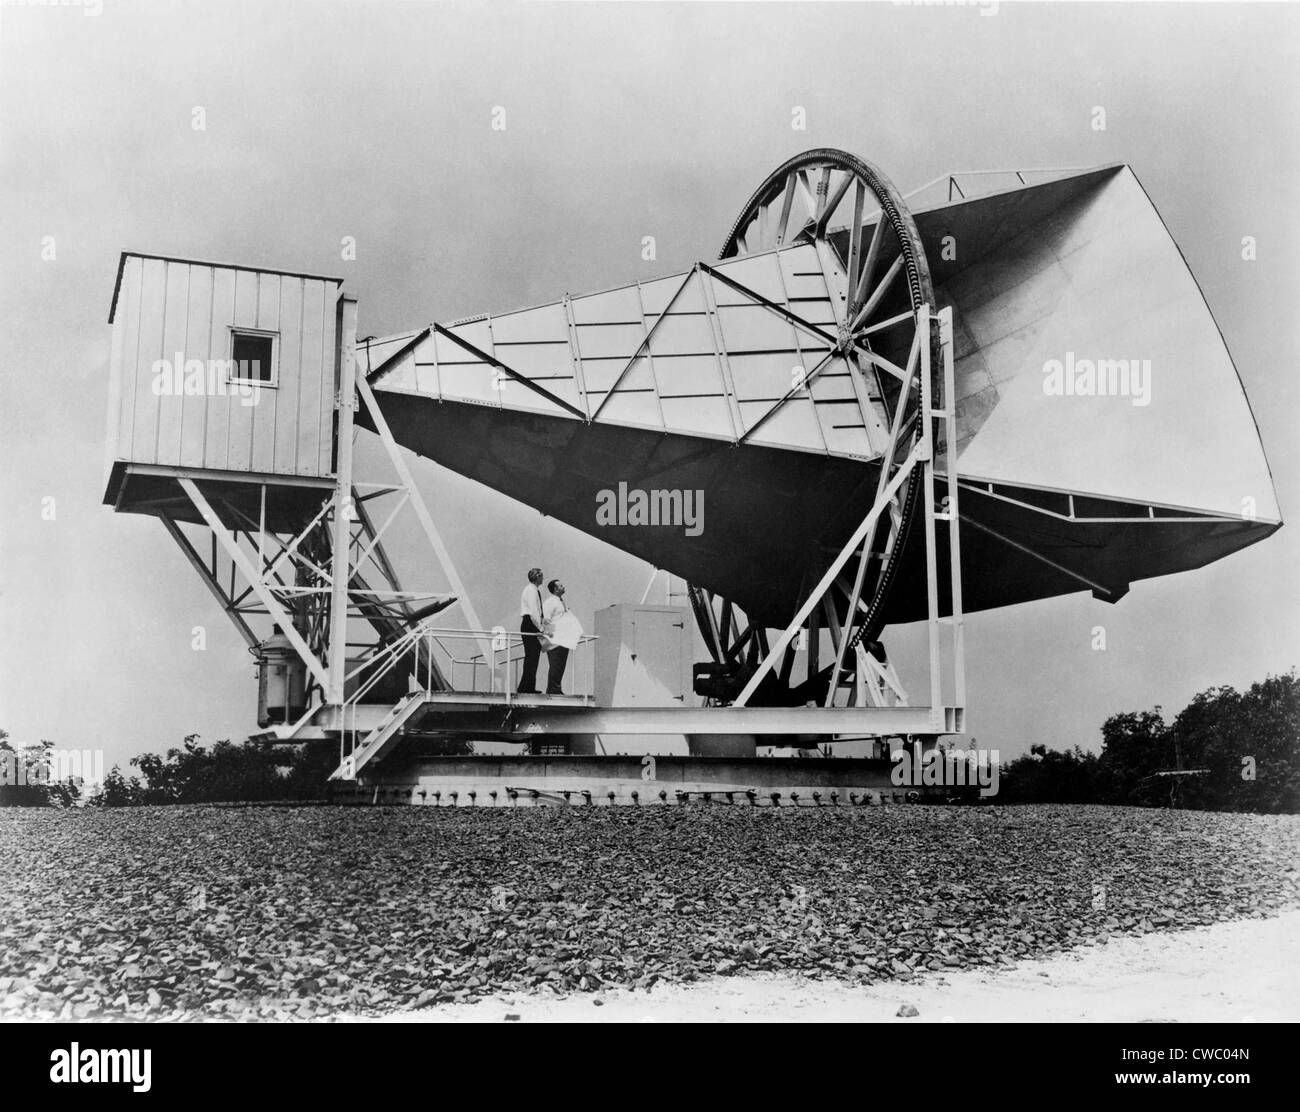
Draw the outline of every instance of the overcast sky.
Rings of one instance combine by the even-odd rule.
[[[811,146],[840,146],[874,161],[905,191],[949,170],[1131,163],[1179,243],[1220,325],[1255,410],[1286,521],[1296,517],[1297,457],[1297,9],[1287,4],[1002,4],[992,16],[970,6],[724,4],[130,3],[105,0],[103,8],[0,6],[0,321],[4,330],[0,446],[0,723],[17,741],[105,747],[110,764],[197,732],[207,741],[254,729],[256,682],[246,649],[155,519],[115,514],[100,504],[110,330],[105,323],[119,251],[127,249],[341,275],[360,304],[360,335],[391,332],[673,272],[713,256],[749,192],[783,159]],[[1035,743],[1094,746],[1107,714],[1161,704],[1169,714],[1213,684],[1245,685],[1296,665],[1299,534],[1292,528],[1200,571],[1138,584],[1113,608],[1084,594],[969,617],[969,721],[980,744],[1013,756]],[[649,570],[637,561],[422,461],[415,469],[485,622],[514,622],[519,536],[528,535],[538,563],[563,575],[579,612],[640,596]],[[901,667],[920,662],[907,632],[895,639]],[[193,626],[208,627],[207,651],[190,650]],[[1090,649],[1094,625],[1107,626],[1107,652]],[[1242,236],[1257,237],[1258,260],[1241,260]],[[656,236],[658,260],[640,259],[644,235]],[[356,237],[356,261],[340,259],[342,237]],[[491,130],[493,107],[507,108],[507,129]],[[791,130],[793,107],[806,109],[807,130]],[[1093,107],[1106,108],[1106,131],[1092,129]],[[194,107],[204,108],[206,131],[191,128]],[[42,259],[43,237],[54,237],[55,259]]]

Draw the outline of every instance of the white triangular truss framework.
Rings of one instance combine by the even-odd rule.
[[[376,341],[361,352],[375,383],[386,393],[406,393],[572,419],[864,459],[879,458],[888,439],[888,417],[877,388],[859,366],[901,379],[903,370],[864,343],[847,348],[841,335],[847,323],[836,314],[849,279],[843,265],[827,266],[814,244],[802,243],[712,264],[700,262],[684,273],[515,312],[485,316]],[[910,312],[854,330],[858,339],[912,323]],[[900,268],[891,264],[878,275],[880,293],[890,289]]]

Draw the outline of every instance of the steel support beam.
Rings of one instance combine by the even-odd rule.
[[[324,692],[328,690],[330,677],[326,669],[294,626],[291,617],[267,585],[192,479],[180,477],[179,482],[207,524],[215,540],[224,548],[232,563],[248,581],[274,621],[296,650]]]
[[[393,467],[410,498],[410,504],[454,592],[471,629],[484,629],[462,580],[410,472],[406,462],[367,380],[362,376],[356,376],[357,388]],[[490,644],[481,640],[477,643],[486,657],[491,651]]]
[[[575,709],[517,708],[507,724],[511,732],[546,734],[582,733],[621,734],[708,734],[771,735],[812,734],[826,737],[849,734],[879,735],[947,733],[955,720],[950,707],[732,707],[698,708],[605,708]],[[445,724],[439,715],[439,728]]]
[[[945,430],[944,450],[948,462],[946,478],[947,490],[945,513],[949,528],[950,598],[950,612],[952,627],[954,689],[953,699],[956,705],[964,708],[966,700],[964,641],[964,611],[962,599],[959,492],[959,478],[956,460],[957,438],[953,313],[950,305],[938,313],[941,349],[943,356],[943,399]]]
[[[325,690],[327,703],[342,704],[345,696],[348,596],[350,581],[351,546],[353,429],[356,406],[356,385],[357,379],[356,343],[357,301],[346,295],[339,298],[336,311],[338,341],[336,415],[336,485],[333,508],[329,644],[328,653],[329,675]]]
[[[907,365],[907,372],[896,407],[888,442],[881,458],[881,467],[877,484],[876,501],[880,501],[887,483],[888,472],[887,461],[895,458],[906,406],[914,381],[920,357],[921,333],[919,327],[915,334]],[[845,618],[846,631],[852,629],[871,556],[871,550],[874,543],[876,528],[874,522],[864,539]],[[837,681],[843,664],[848,636],[838,644],[835,666],[825,705],[829,707],[833,704]]]
[[[237,602],[228,597],[195,550],[188,539],[169,515],[164,511],[158,514],[168,532],[176,542],[191,565],[198,573],[205,585],[232,621],[250,648],[256,649],[260,642],[250,627],[236,608]]]
[[[954,463],[944,477],[948,497],[943,509],[938,508],[935,463],[937,452],[936,427],[941,422],[948,445],[955,445],[954,385],[952,315],[950,307],[937,314],[942,375],[941,398],[936,399],[933,378],[932,313],[927,304],[916,312],[916,331],[892,428],[890,447],[883,459],[875,498],[870,511],[740,693],[733,707],[742,709],[806,621],[809,625],[810,680],[815,669],[819,608],[832,605],[831,591],[848,560],[860,550],[858,568],[849,597],[829,689],[822,712],[839,713],[833,703],[877,524],[883,512],[892,511],[894,496],[906,479],[922,483],[927,595],[927,624],[930,673],[930,707],[943,707],[943,675],[940,631],[937,522],[944,521],[949,524],[952,607],[954,690],[957,700],[953,718],[960,720],[965,693],[956,471]],[[903,464],[890,477],[886,461],[892,459],[905,424],[901,419],[912,384],[919,377],[921,434]]]
[[[331,479],[302,476],[284,475],[267,472],[225,470],[136,463],[127,463],[124,468],[127,474],[174,478],[196,478],[205,481],[235,482],[242,484],[268,484],[274,486],[296,487],[319,489],[324,493],[333,488]]]
[[[507,365],[441,325],[436,324],[431,327],[437,334],[443,336],[489,366],[494,367],[567,412],[585,422],[588,420],[587,415],[569,403]]]
[[[743,707],[772,667],[775,661],[790,643],[849,559],[873,528],[881,513],[887,508],[890,499],[920,460],[922,446],[918,442],[870,511],[781,636],[750,679],[735,702],[735,707]]]
[[[921,440],[926,464],[921,473],[925,536],[925,553],[927,588],[927,618],[931,704],[938,705],[942,700],[942,665],[939,629],[938,570],[935,528],[936,510],[934,471],[935,448],[930,311],[928,305],[922,307],[918,315],[917,333],[920,338],[920,371],[922,434]]]
[[[1122,593],[1114,588],[1105,586],[1067,567],[975,520],[967,519],[964,524],[995,539],[1094,590],[1108,596],[1116,596]]]
[[[614,395],[625,378],[642,355],[650,356],[650,344],[661,323],[665,320],[682,294],[697,275],[698,265],[687,272],[681,283],[657,318],[654,324],[647,329],[645,336],[636,350],[620,372],[600,403],[590,417],[590,422],[596,422],[606,405]],[[640,288],[638,284],[638,298],[640,295]],[[643,314],[642,320],[643,328],[645,319]]]

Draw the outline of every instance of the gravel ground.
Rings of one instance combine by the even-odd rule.
[[[1300,818],[1084,807],[757,809],[704,805],[687,807],[497,810],[414,808],[146,808],[97,811],[0,811],[0,1014],[7,1018],[305,1018],[382,1014],[528,992],[596,993],[713,978],[781,974],[860,985],[1015,963],[1101,940],[1269,915],[1300,906]]]

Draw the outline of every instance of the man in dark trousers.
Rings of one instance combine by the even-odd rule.
[[[520,626],[524,654],[518,694],[537,694],[536,676],[541,650],[539,639],[543,623],[543,602],[541,588],[544,577],[541,568],[532,568],[528,574],[528,582],[522,590],[520,604],[521,621]]]

